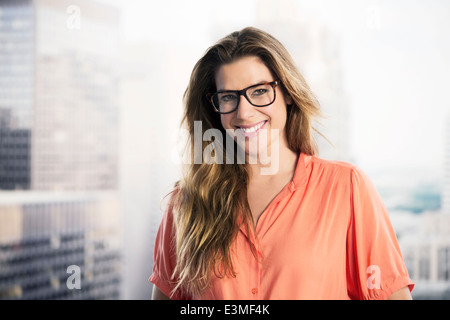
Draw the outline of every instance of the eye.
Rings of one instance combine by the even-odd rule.
[[[268,89],[264,87],[260,87],[253,89],[251,92],[251,96],[253,97],[257,97],[266,95],[268,93]]]
[[[254,90],[252,94],[255,95],[262,95],[268,92],[268,90],[266,89],[261,88],[259,89]]]
[[[220,96],[220,101],[222,102],[226,102],[235,101],[236,97],[234,94],[227,94]]]

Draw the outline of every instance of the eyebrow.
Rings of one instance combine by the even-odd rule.
[[[271,82],[275,80],[263,80],[256,83],[239,90],[238,89],[232,90],[234,89],[221,89],[217,91],[217,93],[230,92],[234,92],[249,88],[250,87],[257,85],[258,85]]]

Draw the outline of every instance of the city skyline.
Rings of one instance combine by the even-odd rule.
[[[56,0],[0,0],[0,177],[0,299],[120,299],[122,295],[122,216],[118,180],[118,139],[119,129],[118,78],[115,71],[118,64],[117,56],[118,9],[83,0],[72,1]],[[68,278],[72,272],[77,285],[73,287]],[[80,9],[79,5],[83,7],[83,20],[77,20]]]

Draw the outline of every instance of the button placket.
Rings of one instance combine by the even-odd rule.
[[[261,281],[262,265],[262,261],[263,257],[260,245],[259,244],[259,248],[257,250],[259,262],[258,260],[258,288],[257,292],[255,296],[257,296],[259,300],[261,296]]]
[[[262,254],[260,245],[256,240],[254,245],[252,242],[253,249],[257,256],[257,260],[255,257],[254,262],[255,264],[256,262],[256,268],[253,270],[256,270],[256,274],[253,275],[253,286],[250,291],[251,293],[251,298],[254,299],[260,299],[261,287],[261,275],[262,269],[261,264]]]

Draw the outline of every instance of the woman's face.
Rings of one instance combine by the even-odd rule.
[[[276,98],[273,103],[265,107],[254,107],[242,94],[239,98],[239,108],[230,114],[221,114],[221,122],[224,129],[231,129],[235,130],[235,139],[245,151],[247,156],[256,156],[262,151],[270,154],[274,146],[278,146],[278,148],[288,148],[286,136],[285,127],[287,116],[287,104],[292,103],[291,97],[283,95],[280,85],[276,87]],[[225,90],[241,90],[250,86],[264,82],[271,82],[280,79],[275,79],[271,72],[263,62],[257,56],[247,56],[239,59],[231,63],[223,65],[218,69],[215,75],[216,86],[218,91]],[[242,141],[245,141],[245,146],[242,145]],[[255,146],[260,146],[256,149],[255,150]]]

